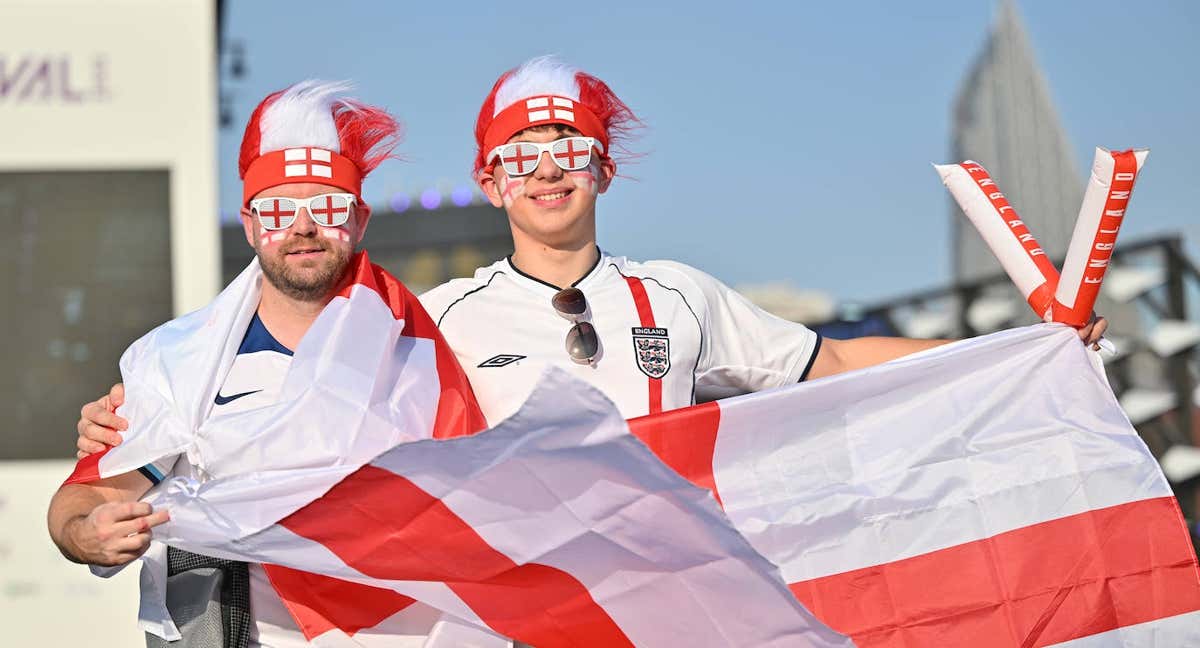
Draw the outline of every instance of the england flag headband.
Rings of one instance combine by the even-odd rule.
[[[399,124],[382,109],[365,105],[343,96],[351,87],[345,82],[305,81],[268,96],[256,109],[248,122],[239,160],[239,170],[243,183],[243,206],[265,189],[283,184],[302,183],[318,183],[336,187],[361,199],[362,182],[367,175],[390,155],[399,140]]]
[[[497,113],[485,132],[482,149],[490,151],[503,144],[515,134],[528,128],[551,124],[561,124],[571,126],[585,136],[596,138],[596,147],[601,154],[605,154],[608,147],[608,134],[602,123],[591,110],[577,100],[558,95],[539,95],[520,100]]]
[[[611,159],[613,141],[626,135],[638,125],[638,120],[628,108],[603,81],[549,56],[533,59],[501,76],[497,81],[481,107],[475,130],[477,149],[475,170],[490,170],[492,161],[487,159],[490,153],[522,130],[543,125],[558,124],[569,126],[584,136],[594,138],[596,151]]]

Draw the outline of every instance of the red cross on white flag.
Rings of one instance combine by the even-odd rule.
[[[318,148],[294,148],[284,150],[285,164],[284,172],[285,177],[306,176],[316,176],[328,178],[332,178],[331,154],[329,150]]]
[[[554,157],[559,160],[566,160],[567,168],[572,169],[580,168],[576,163],[577,158],[588,156],[590,152],[586,146],[580,149],[575,148],[576,138],[568,138],[562,150],[553,153]]]
[[[530,122],[540,121],[550,119],[553,113],[553,118],[574,122],[574,104],[572,100],[564,97],[538,97],[526,100],[526,107],[529,111],[528,118]]]
[[[329,226],[334,226],[335,222],[343,221],[341,215],[347,215],[349,210],[349,203],[343,198],[326,195],[322,204],[315,206],[310,204],[310,212],[322,225]]]

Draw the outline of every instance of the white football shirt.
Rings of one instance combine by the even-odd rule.
[[[277,400],[292,358],[292,352],[274,338],[255,314],[214,402],[209,417],[213,418],[274,404]],[[250,648],[292,648],[310,645],[294,622],[260,564],[250,563],[248,567],[250,590]],[[141,473],[157,484],[165,476],[184,475],[198,478],[195,469],[177,456],[158,461],[141,469]]]
[[[636,262],[602,252],[594,268],[573,285],[583,291],[590,309],[583,318],[592,323],[599,337],[600,353],[592,365],[576,364],[567,354],[564,340],[573,323],[553,310],[551,299],[560,289],[520,272],[507,258],[477,270],[473,278],[455,279],[422,295],[420,299],[462,364],[489,424],[493,426],[519,409],[547,365],[560,367],[604,391],[626,418],[688,406],[695,403],[794,383],[804,379],[820,347],[820,337],[805,326],[772,316],[709,275],[683,264],[667,261]]]

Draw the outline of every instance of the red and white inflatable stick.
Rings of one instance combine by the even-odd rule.
[[[1148,154],[1146,149],[1113,152],[1097,147],[1092,169],[1081,208],[1063,265],[1061,277],[1055,293],[1053,320],[1077,327],[1085,325],[1089,320],[1116,241],[1135,182]]]
[[[1015,210],[1008,202],[984,168],[972,160],[960,164],[946,165],[934,165],[944,183],[1036,314],[1048,322],[1052,319],[1055,292],[1059,279],[1059,273]]]

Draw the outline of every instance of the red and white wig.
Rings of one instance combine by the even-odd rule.
[[[349,83],[308,80],[269,95],[256,108],[249,119],[240,149],[239,174],[244,183],[243,207],[257,194],[268,187],[291,183],[317,183],[335,186],[355,195],[361,204],[362,180],[392,153],[400,138],[400,125],[383,109],[366,105],[344,96],[351,88]]]
[[[482,170],[490,173],[492,166],[486,158],[491,151],[522,130],[546,124],[560,124],[572,127],[584,136],[596,138],[596,149],[602,156],[611,159],[613,146],[621,147],[622,143],[640,124],[639,120],[603,81],[551,56],[543,56],[532,59],[520,66],[501,75],[484,101],[478,116],[475,129],[477,149],[474,168],[477,175]]]

